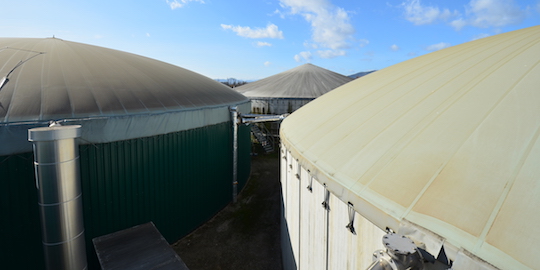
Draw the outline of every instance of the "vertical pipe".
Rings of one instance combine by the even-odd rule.
[[[237,203],[237,189],[238,183],[237,178],[238,164],[238,111],[236,106],[232,106],[231,108],[230,106],[231,117],[233,129],[233,184],[233,203]]]
[[[79,170],[79,153],[75,139],[80,136],[80,125],[66,126],[52,125],[48,127],[35,128],[28,130],[28,140],[33,142],[36,185],[38,194],[43,244],[46,264],[46,268],[50,270],[77,269],[86,269],[87,265],[85,245],[81,189]]]

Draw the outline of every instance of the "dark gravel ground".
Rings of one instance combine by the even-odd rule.
[[[239,195],[236,204],[230,204],[209,221],[187,236],[172,245],[174,249],[190,270],[215,269],[234,269],[238,270],[247,269],[253,270],[264,269],[278,270],[282,269],[280,238],[280,218],[281,201],[279,175],[279,160],[278,153],[266,155],[259,155],[252,158],[251,176],[246,186]]]

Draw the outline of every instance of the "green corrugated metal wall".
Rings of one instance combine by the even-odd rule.
[[[0,157],[0,269],[39,269],[44,267],[44,262],[41,237],[41,231],[38,206],[38,197],[34,179],[33,156],[32,152],[18,155],[6,156]]]
[[[131,140],[93,145],[81,145],[80,148],[85,228],[88,249],[90,250],[89,266],[93,268],[98,265],[93,251],[92,238],[150,221],[154,222],[162,234],[169,242],[173,242],[190,232],[209,219],[232,200],[232,145],[231,122],[175,133]],[[31,153],[8,157],[0,157],[0,209],[1,213],[0,234],[2,242],[0,250],[0,268],[11,269],[22,268],[27,263],[36,262],[27,269],[39,269],[43,264],[39,218],[37,206],[37,193],[35,188]],[[248,127],[242,126],[239,130],[239,152],[238,169],[239,191],[245,185],[250,171],[250,132]]]

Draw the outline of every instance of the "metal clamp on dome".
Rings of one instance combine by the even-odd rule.
[[[298,159],[296,160],[297,164],[297,173],[295,175],[298,180],[301,180],[301,166],[298,162],[300,161]]]
[[[323,208],[327,210],[328,212],[330,209],[329,201],[330,197],[330,192],[327,188],[326,184],[323,184],[324,188],[324,201],[322,203]]]
[[[310,175],[309,179],[309,183],[307,187],[307,188],[312,194],[313,190],[312,188],[313,186],[313,179],[314,177]],[[308,170],[308,174],[310,174],[310,170]]]
[[[4,76],[1,80],[0,78],[0,91],[3,87],[9,80],[7,77],[8,76]]]
[[[346,227],[353,235],[356,235],[356,232],[354,226],[354,220],[355,214],[354,205],[350,202],[348,202],[348,206],[349,222]]]

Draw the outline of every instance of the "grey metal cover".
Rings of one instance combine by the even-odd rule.
[[[145,112],[161,112],[242,101],[246,98],[218,82],[188,70],[156,60],[120,51],[52,38],[38,39],[16,38],[0,38],[0,78],[8,77],[8,81],[0,90],[0,123],[35,120],[92,117],[99,116],[122,115]]]
[[[82,125],[82,140],[88,143],[101,143],[145,137],[191,129],[230,121],[228,110],[228,106],[238,106],[241,112],[249,112],[249,101],[246,97],[216,81],[191,71],[153,59],[120,51],[53,38],[38,39],[22,38],[0,38],[0,141],[7,142],[0,145],[0,156],[31,151],[31,143],[26,141],[27,130],[35,127],[48,126],[48,122],[53,120],[70,124]]]
[[[256,97],[279,98],[316,98],[332,90],[337,87],[353,80],[354,79],[308,63],[278,74],[235,88],[239,92],[250,98]]]
[[[163,270],[167,269],[184,270],[188,270],[188,268],[163,237],[152,222],[150,222],[120,231],[92,239],[101,265],[103,270],[124,269],[159,269]]]

